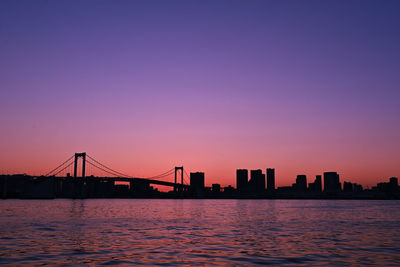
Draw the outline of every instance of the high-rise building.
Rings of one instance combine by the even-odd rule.
[[[195,197],[202,197],[204,193],[205,186],[205,182],[204,173],[202,172],[196,172],[194,173],[190,173],[190,189],[192,193]]]
[[[273,168],[267,168],[266,172],[267,176],[267,190],[271,191],[275,190],[275,169]]]
[[[261,176],[259,178],[260,191],[265,191],[266,189],[266,179],[265,174],[261,174]]]
[[[250,191],[255,192],[261,192],[265,190],[265,174],[262,173],[262,170],[258,169],[259,170],[251,170],[250,173],[251,179],[250,177],[249,185]]]
[[[337,192],[341,191],[341,184],[339,180],[339,175],[335,172],[324,172],[324,191],[327,192]]]
[[[350,182],[344,182],[343,185],[343,191],[346,192],[353,192],[353,184]]]
[[[394,192],[398,191],[398,179],[395,177],[391,177],[389,180],[389,182],[378,183],[377,186],[377,188],[381,191],[390,192]]]
[[[246,191],[248,184],[248,170],[246,169],[237,169],[236,174],[236,185],[237,189],[239,192],[243,192]]]
[[[312,191],[317,192],[321,192],[322,190],[322,184],[321,175],[316,175],[316,177],[314,181],[314,182],[309,184],[309,190]]]
[[[307,189],[307,184],[306,175],[297,175],[295,187],[296,190],[301,191],[306,191]]]

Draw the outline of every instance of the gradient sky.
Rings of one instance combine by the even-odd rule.
[[[44,174],[75,153],[85,151],[100,161],[118,170],[136,176],[151,176],[181,165],[188,171],[204,171],[207,185],[218,183],[235,185],[236,168],[276,168],[277,186],[293,184],[296,174],[307,174],[309,182],[324,171],[337,171],[343,180],[371,186],[392,176],[400,177],[400,1],[126,1],[2,1],[0,8],[0,173],[15,173]]]

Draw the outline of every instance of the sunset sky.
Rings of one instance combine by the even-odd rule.
[[[276,168],[277,186],[291,185],[297,174],[306,174],[309,182],[324,171],[338,171],[342,181],[353,181],[370,187],[393,176],[400,176],[400,1],[168,1],[13,1],[1,0],[0,6],[0,173],[44,174],[77,152],[86,152],[106,165],[134,176],[152,176],[183,164],[187,172],[205,171],[206,186],[215,183],[236,186],[236,168],[259,169]]]

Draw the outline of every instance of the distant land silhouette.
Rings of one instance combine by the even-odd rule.
[[[291,186],[275,187],[275,169],[271,168],[266,169],[266,175],[259,169],[250,171],[250,177],[247,169],[236,169],[236,188],[229,186],[223,188],[218,184],[214,184],[210,187],[205,187],[205,172],[195,172],[188,175],[181,165],[159,175],[145,178],[131,177],[106,166],[85,153],[77,153],[45,175],[39,176],[31,176],[26,174],[0,175],[0,194],[3,199],[12,198],[33,199],[72,198],[226,198],[249,199],[400,199],[400,191],[397,177],[391,177],[388,182],[379,183],[371,189],[363,189],[362,185],[348,182],[341,184],[339,174],[335,172],[323,172],[323,185],[322,184],[322,175],[316,175],[315,180],[307,184],[307,175],[297,175],[296,182]],[[85,176],[86,163],[87,163],[115,177],[109,177]],[[69,172],[65,177],[55,176],[74,164],[74,173],[72,177]],[[162,192],[151,185],[158,185],[168,186],[173,189],[168,192]],[[158,180],[174,173],[174,182]],[[78,178],[78,162],[81,158],[82,175]],[[190,184],[185,184],[184,174],[189,178]],[[130,184],[118,184],[118,182],[124,182]]]

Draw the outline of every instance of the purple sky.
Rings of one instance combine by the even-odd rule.
[[[370,185],[393,176],[400,176],[400,104],[400,1],[9,1],[1,0],[0,5],[0,101],[1,139],[0,172],[44,173],[75,152],[86,151],[120,170],[136,175],[152,175],[182,164],[190,171],[206,171],[206,184],[217,182],[235,185],[235,168],[277,168],[278,186],[292,183],[296,174],[306,173],[310,182],[323,171],[338,171],[343,179]]]

